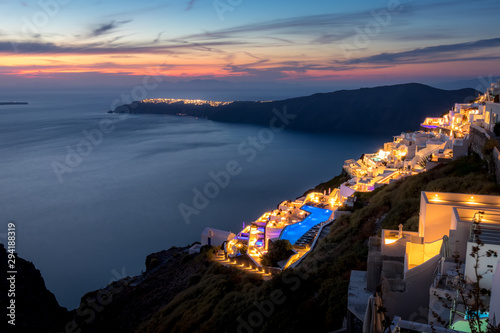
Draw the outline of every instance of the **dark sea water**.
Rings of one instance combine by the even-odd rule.
[[[268,140],[250,163],[237,149],[251,137],[258,137],[262,127],[217,123],[205,120],[181,117],[148,115],[123,117],[106,113],[118,92],[80,93],[25,93],[13,97],[30,102],[27,106],[0,106],[0,229],[0,242],[6,243],[7,221],[15,221],[17,228],[17,249],[20,256],[33,262],[41,271],[47,286],[56,296],[61,305],[74,309],[84,293],[104,286],[111,280],[122,275],[136,275],[145,269],[145,259],[148,254],[175,246],[184,246],[200,239],[200,232],[207,226],[235,232],[240,230],[243,222],[250,222],[283,200],[295,198],[308,189],[339,174],[343,161],[380,148],[386,138],[281,132]],[[179,211],[179,204],[192,205],[195,189],[201,190],[212,180],[209,174],[225,170],[229,161],[237,161],[242,169],[216,196],[187,223]],[[94,144],[89,143],[82,131],[94,134]],[[96,134],[98,129],[103,133],[102,137]],[[78,148],[82,154],[75,158]],[[54,171],[55,165],[60,177]]]

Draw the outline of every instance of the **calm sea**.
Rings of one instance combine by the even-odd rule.
[[[148,254],[175,246],[184,246],[200,239],[200,234],[205,226],[236,232],[241,229],[243,222],[250,222],[285,199],[293,199],[318,183],[328,180],[340,172],[343,161],[378,149],[387,138],[310,134],[287,131],[276,133],[273,138],[266,136],[261,127],[218,123],[194,118],[148,115],[124,117],[105,113],[119,92],[42,93],[22,93],[13,98],[30,102],[28,106],[0,106],[0,228],[0,241],[6,243],[7,221],[15,221],[17,228],[17,250],[21,257],[34,262],[41,271],[47,286],[56,296],[60,304],[71,309],[76,307],[84,293],[104,286],[117,276],[141,274]],[[211,174],[225,170],[229,161],[237,161],[242,172],[230,178],[229,184],[214,194],[186,222],[179,210],[179,205],[193,206],[193,198],[197,190],[203,192],[206,184],[212,181]],[[249,137],[258,137],[265,139],[253,153],[241,154],[241,145],[249,151]]]

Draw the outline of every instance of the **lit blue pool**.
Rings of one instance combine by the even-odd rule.
[[[288,226],[284,228],[280,235],[280,239],[287,239],[293,245],[309,230],[314,226],[329,219],[332,212],[331,210],[314,207],[312,206],[304,205],[301,209],[310,213],[312,213],[302,221]]]

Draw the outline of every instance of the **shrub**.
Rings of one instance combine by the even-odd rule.
[[[194,274],[190,276],[188,285],[191,286],[192,286],[199,283],[201,280],[201,275],[199,274]]]
[[[493,132],[494,132],[496,136],[500,136],[500,122],[497,122],[494,126]]]
[[[498,142],[494,139],[487,139],[485,143],[482,150],[483,154],[487,155],[491,155],[491,154],[493,150],[498,144]]]
[[[265,266],[271,266],[276,267],[278,262],[288,258],[293,247],[288,240],[278,240],[273,243],[273,245],[270,250],[264,255],[262,257],[261,263]]]
[[[147,266],[147,270],[148,270],[152,269],[156,267],[160,264],[160,260],[157,258],[152,258],[149,262],[149,264]]]

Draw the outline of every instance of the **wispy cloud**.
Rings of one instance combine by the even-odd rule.
[[[158,33],[157,37],[153,40],[153,44],[159,43],[160,41],[160,39],[163,33],[164,33],[163,31],[159,33]]]
[[[338,64],[334,65],[304,61],[287,61],[272,63],[269,61],[258,64],[228,65],[223,67],[230,72],[243,74],[254,75],[258,73],[274,73],[282,77],[287,77],[289,73],[304,74],[311,71],[318,72],[343,72],[360,68],[359,66],[341,65]],[[388,65],[372,65],[368,66],[363,66],[362,69],[379,69],[392,67]]]
[[[178,37],[187,40],[201,40],[255,38],[278,38],[295,43],[299,40],[306,40],[311,44],[332,44],[357,35],[356,26],[361,27],[374,20],[373,13],[387,11],[387,7],[376,7],[371,10],[367,9],[349,12],[298,16],[250,23],[221,29],[209,30],[199,33]],[[432,40],[457,38],[456,31],[450,31],[443,27],[432,25],[428,27],[423,26],[413,20],[417,16],[439,15],[444,10],[449,11],[450,3],[458,6],[458,10],[464,10],[463,6],[471,4],[465,0],[447,0],[439,2],[431,3],[403,3],[401,13],[393,14],[387,28],[378,37],[395,40],[405,38],[407,34],[413,34],[416,28],[415,24],[418,25],[419,36],[428,36]],[[493,0],[479,0],[483,6],[489,4]],[[200,0],[189,0],[188,9],[195,3]]]
[[[188,5],[187,3],[186,11],[187,11],[191,10],[194,6],[197,1],[198,3],[198,0],[189,0]]]
[[[325,31],[332,31],[332,34],[337,34],[336,29],[349,29],[352,35],[356,32],[352,29],[354,21],[361,20],[366,20],[370,19],[370,13],[362,12],[357,13],[343,14],[327,14],[303,16],[284,19],[266,21],[249,24],[241,25],[224,29],[189,35],[182,38],[187,39],[208,39],[235,38],[250,34],[256,36],[260,35],[263,33],[269,34],[300,35],[313,35],[324,34]]]
[[[359,31],[375,20],[373,13],[388,9],[382,2],[377,5],[366,3],[361,7],[351,6],[351,12],[341,11],[349,7],[329,5],[314,12],[302,10],[279,12],[266,21],[257,13],[264,7],[260,4],[250,4],[254,9],[245,14],[245,24],[237,23],[232,26],[214,24],[209,20],[202,20],[194,13],[199,6],[212,3],[203,3],[199,0],[185,0],[171,6],[171,10],[162,15],[136,15],[142,13],[161,10],[166,4],[160,5],[145,7],[139,3],[121,6],[122,13],[110,12],[107,5],[102,5],[102,16],[75,22],[75,29],[66,31],[60,36],[49,36],[45,30],[35,38],[26,36],[22,43],[15,43],[17,50],[34,64],[43,65],[58,65],[54,63],[41,62],[38,58],[70,59],[59,55],[82,55],[82,65],[100,61],[94,65],[87,65],[87,70],[119,71],[139,73],[150,62],[165,62],[165,66],[177,66],[174,70],[179,75],[249,76],[270,79],[279,79],[302,77],[318,78],[339,75],[382,75],[383,69],[402,65],[462,61],[469,61],[478,68],[487,66],[481,60],[492,63],[499,58],[500,39],[493,31],[484,29],[490,17],[469,28],[457,25],[455,18],[472,6],[470,0],[400,1],[404,10],[391,16],[390,22],[382,27],[362,48],[358,48],[349,61],[345,61],[340,46],[354,43]],[[0,30],[0,56],[15,56],[11,40],[16,41],[16,34]],[[498,9],[497,0],[477,0],[477,7],[491,6]],[[73,64],[61,64],[61,72],[64,65],[74,71]],[[51,67],[43,67],[41,71],[49,71]],[[477,36],[484,36],[484,40],[477,40]],[[268,8],[280,9],[274,4]],[[124,61],[119,58],[137,58]],[[392,69],[384,73],[398,72]],[[302,15],[307,12],[317,15]],[[131,16],[135,22],[129,24]],[[426,69],[433,66],[419,66]],[[32,74],[37,68],[30,68]]]
[[[33,54],[81,54],[85,55],[100,54],[122,54],[127,55],[131,54],[152,53],[162,52],[172,54],[182,52],[183,49],[188,50],[193,50],[215,52],[223,52],[217,49],[217,47],[232,45],[240,45],[240,42],[222,41],[212,41],[214,42],[194,43],[173,43],[162,45],[154,45],[150,44],[138,45],[130,45],[122,44],[118,46],[113,46],[108,43],[92,43],[81,45],[69,45],[67,44],[63,46],[52,43],[32,42],[13,43],[9,42],[0,42],[0,53],[12,53],[14,45],[20,53]]]
[[[352,59],[339,63],[361,64],[365,63],[376,64],[390,64],[413,63],[441,62],[446,61],[481,60],[498,59],[500,56],[487,57],[483,56],[473,56],[467,52],[473,51],[476,53],[481,51],[500,47],[500,38],[494,38],[461,43],[432,46],[414,49],[413,50],[393,53],[382,53],[370,56]],[[467,57],[462,57],[459,55],[467,55]]]
[[[109,33],[113,30],[124,24],[131,22],[133,20],[127,20],[123,21],[112,21],[108,23],[104,24],[100,24],[98,27],[93,29],[91,33],[91,35],[95,37],[98,36]]]
[[[136,8],[132,10],[128,10],[120,12],[115,11],[111,14],[103,16],[101,17],[106,18],[113,17],[113,18],[126,16],[127,17],[133,16],[136,17],[137,15],[150,13],[151,12],[158,12],[158,11],[170,6],[170,4],[166,3],[168,4],[163,4],[152,6],[140,8]]]

